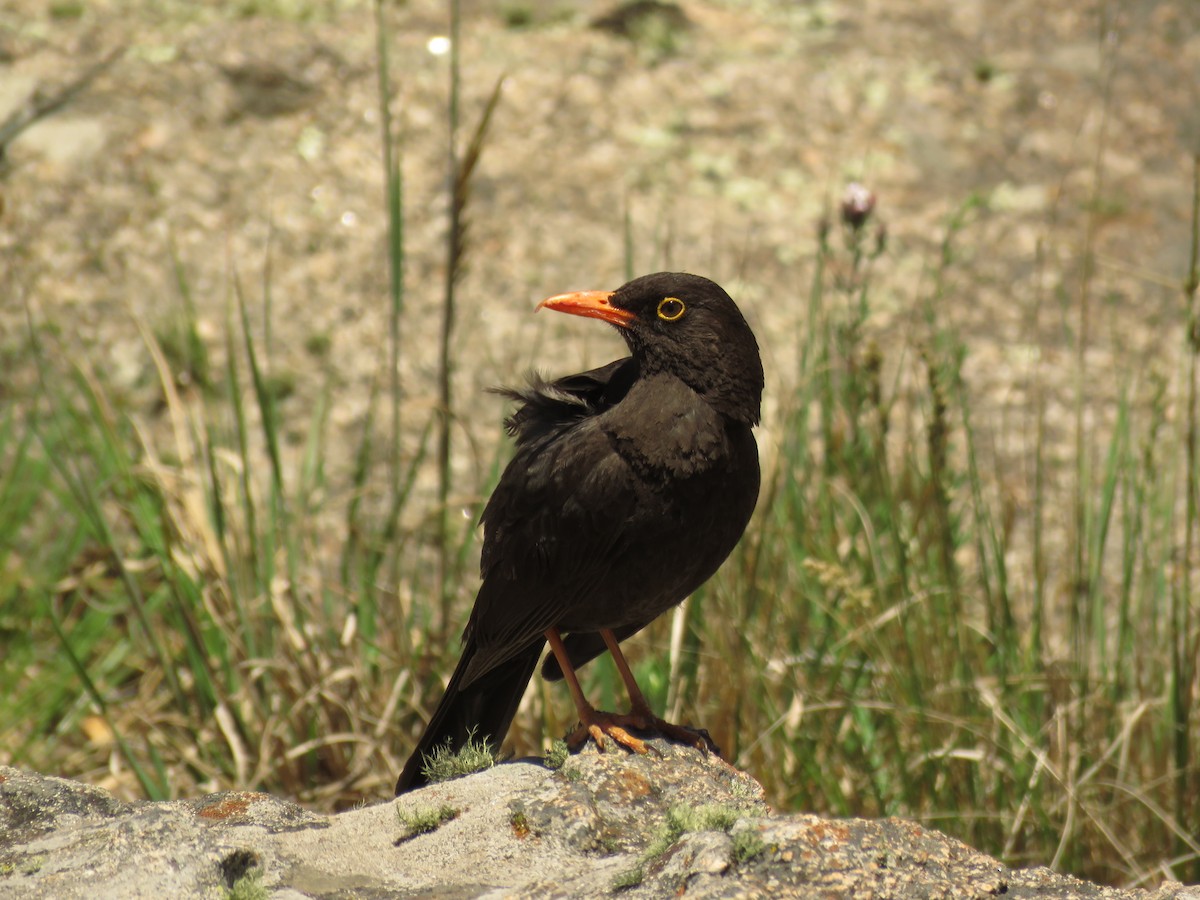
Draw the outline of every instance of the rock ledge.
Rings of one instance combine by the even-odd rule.
[[[802,814],[776,815],[766,806],[761,787],[750,776],[698,751],[653,741],[662,758],[590,751],[570,758],[561,770],[551,771],[533,759],[509,763],[473,776],[421,789],[401,798],[327,817],[261,793],[227,792],[182,801],[123,803],[97,787],[0,766],[0,898],[62,898],[222,896],[236,884],[254,880],[272,898],[586,896],[658,897],[1019,898],[1106,898],[1200,900],[1200,889],[1168,884],[1151,892],[1100,887],[1040,868],[1015,870],[946,836],[906,820],[837,820]],[[411,833],[415,817],[436,818],[447,818],[425,833]]]

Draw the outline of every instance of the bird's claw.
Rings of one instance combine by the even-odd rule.
[[[707,729],[684,726],[671,723],[656,717],[652,717],[651,728],[671,740],[683,744],[691,746],[704,753],[712,753],[719,757],[724,758],[719,747],[713,740]]]
[[[584,721],[564,738],[570,750],[577,750],[590,737],[602,753],[606,748],[606,738],[610,738],[618,744],[633,752],[644,755],[654,749],[645,742],[631,734],[627,729],[652,730],[652,725],[649,729],[644,717],[632,714],[626,715],[596,711]],[[661,753],[655,751],[661,758]]]
[[[635,712],[623,714],[594,711],[586,722],[582,722],[564,738],[571,751],[578,750],[590,737],[602,753],[606,750],[606,737],[633,752],[644,755],[652,751],[662,759],[664,753],[629,733],[628,728],[658,733],[674,742],[690,746],[704,753],[711,753],[723,758],[720,749],[715,743],[706,728],[696,729],[672,723],[653,715]]]

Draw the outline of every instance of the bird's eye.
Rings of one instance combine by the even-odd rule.
[[[677,298],[673,297],[667,297],[661,300],[657,308],[657,314],[659,318],[665,321],[672,322],[681,318],[686,310],[685,304]]]

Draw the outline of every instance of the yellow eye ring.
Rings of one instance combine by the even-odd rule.
[[[685,304],[677,298],[673,297],[665,297],[659,303],[657,309],[657,314],[659,318],[665,321],[672,322],[681,318],[684,314],[686,310]]]

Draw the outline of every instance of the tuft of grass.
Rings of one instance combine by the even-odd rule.
[[[309,355],[320,359],[324,359],[329,356],[332,348],[332,337],[328,332],[322,331],[310,334],[306,339],[304,343],[304,349]]]
[[[576,766],[565,766],[560,770],[562,775],[568,782],[575,783],[581,782],[584,778],[582,770]]]
[[[422,834],[431,833],[447,822],[457,818],[461,811],[446,804],[436,807],[417,807],[410,809],[397,808],[397,818],[406,831],[400,840],[401,843]]]
[[[683,51],[692,23],[683,10],[677,5],[656,0],[642,0],[642,2],[625,4],[593,21],[593,26],[625,38],[633,44],[644,61],[651,65],[659,64]]]
[[[546,751],[543,756],[543,762],[546,767],[552,770],[560,770],[565,764],[570,756],[570,751],[566,741],[557,738]]]
[[[992,81],[997,75],[997,66],[993,60],[986,58],[980,58],[975,61],[972,69],[975,79],[982,84],[986,84]]]
[[[263,873],[261,869],[254,869],[235,881],[231,887],[226,890],[226,900],[265,900],[269,897],[270,893],[262,883]]]
[[[620,873],[614,877],[611,883],[611,890],[615,893],[625,890],[631,889],[640,885],[644,879],[645,875],[644,866],[638,865]]]
[[[448,745],[437,748],[423,760],[422,771],[431,784],[460,777],[488,769],[495,765],[495,754],[487,740],[478,741],[471,737],[459,751],[453,752]]]
[[[751,861],[763,854],[767,849],[767,845],[755,830],[745,829],[737,832],[732,835],[735,862],[740,865]]]
[[[531,27],[535,22],[534,9],[530,4],[525,2],[509,2],[502,5],[500,14],[505,26],[510,29],[519,30]]]

